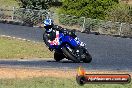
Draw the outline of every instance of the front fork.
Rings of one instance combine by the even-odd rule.
[[[73,49],[71,49],[71,47],[67,45],[66,44],[67,49],[71,52],[72,52],[72,53],[77,59],[81,61],[83,59],[84,55],[84,51],[82,47],[83,46],[79,46]]]
[[[82,56],[83,54],[83,50],[80,46],[76,48],[75,51],[77,58],[78,59],[81,61],[82,60],[84,56]]]

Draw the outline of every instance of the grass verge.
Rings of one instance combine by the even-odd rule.
[[[14,9],[11,7],[19,7],[18,1],[14,0],[0,0],[0,8],[5,9],[12,9],[10,10]]]
[[[48,77],[41,77],[37,78],[23,79],[1,79],[0,82],[0,88],[132,88],[132,83],[128,84],[86,84],[83,86],[79,86],[76,82],[75,78],[69,78],[71,79],[66,78],[62,78]]]
[[[51,58],[53,57],[53,53],[49,51],[47,47],[45,47],[44,43],[35,43],[26,41],[22,41],[15,39],[10,38],[0,37],[0,58],[8,59],[9,58],[13,59],[13,58],[17,59],[15,58],[20,58],[22,59],[27,58],[25,59],[32,58]]]

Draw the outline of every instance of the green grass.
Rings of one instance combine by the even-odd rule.
[[[19,5],[17,1],[15,0],[0,0],[0,8],[7,9],[12,9],[13,6],[18,7],[19,7]]]
[[[15,39],[0,37],[0,58],[8,59],[9,58],[13,59],[14,58],[49,58],[53,57],[53,53],[49,51],[47,47],[45,47],[44,43],[40,43],[39,45],[39,43],[35,43],[26,41],[22,41]]]
[[[15,7],[15,9],[20,7],[19,4],[20,3],[16,0],[0,0],[0,9],[5,9],[1,11],[0,12],[1,13],[2,13],[6,16],[6,20],[8,18],[9,19],[8,15],[9,16],[12,16],[13,14],[13,7]],[[4,18],[5,20],[5,17]]]
[[[75,79],[73,78],[70,79],[66,78],[57,78],[53,77],[55,78],[51,77],[38,77],[40,78],[35,78],[25,79],[21,80],[23,79],[4,79],[2,80],[1,78],[0,83],[0,88],[132,88],[132,83],[128,84],[85,84],[84,86],[80,86],[77,84]]]

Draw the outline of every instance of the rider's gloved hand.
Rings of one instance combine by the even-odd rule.
[[[75,33],[75,30],[71,30],[69,33],[69,35],[73,37],[74,38],[76,38],[77,37]]]
[[[63,29],[64,36],[65,35],[69,35],[69,31],[67,29]]]

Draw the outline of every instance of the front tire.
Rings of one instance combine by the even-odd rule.
[[[73,52],[71,52],[65,47],[63,47],[62,50],[65,56],[69,59],[76,63],[79,63],[81,61],[77,59],[72,53]]]
[[[86,63],[90,63],[92,61],[92,57],[89,53],[85,53],[85,58],[83,58],[83,62]]]

